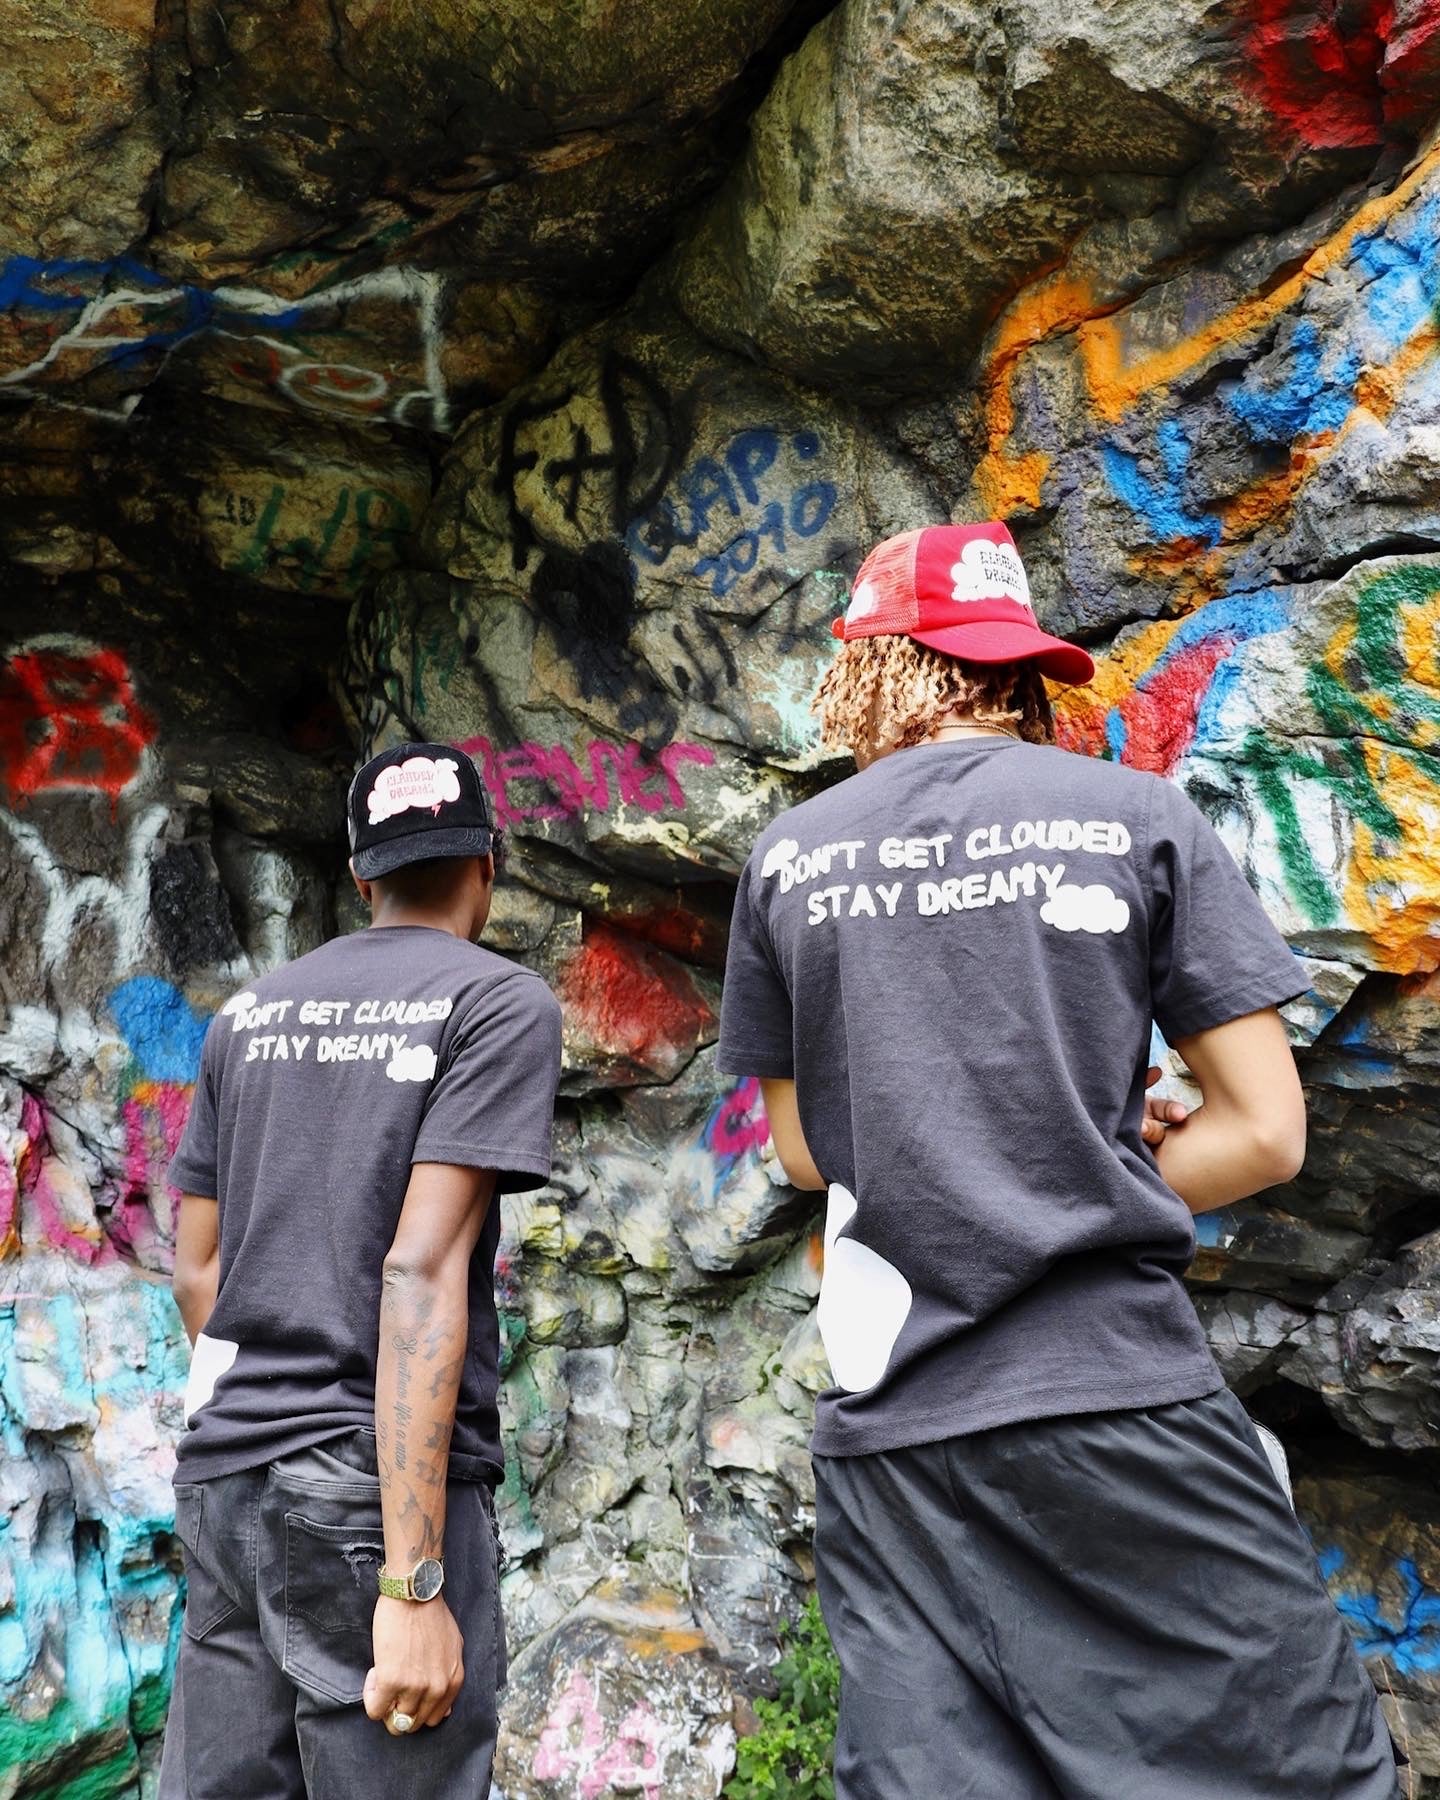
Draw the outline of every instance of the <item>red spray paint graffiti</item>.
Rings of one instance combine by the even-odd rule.
[[[560,997],[568,1010],[594,1042],[609,1051],[652,1066],[659,1052],[691,1049],[714,1033],[715,1013],[682,964],[602,923],[587,922],[583,945],[563,971],[558,985]]]
[[[114,649],[36,647],[17,651],[0,669],[0,780],[13,806],[46,789],[81,788],[105,792],[113,802],[137,774],[145,747],[155,739],[156,725],[137,700],[124,658]]]
[[[1124,733],[1121,760],[1128,765],[1168,777],[1174,774],[1194,741],[1200,706],[1206,697],[1216,671],[1238,641],[1232,635],[1220,634],[1179,650],[1119,701],[1116,711]],[[1110,708],[1078,702],[1057,719],[1057,737],[1062,746],[1094,757],[1103,754],[1109,741]]]
[[[652,815],[670,808],[680,811],[688,804],[676,770],[687,762],[709,767],[714,761],[714,751],[703,745],[677,741],[662,748],[651,762],[637,742],[619,744],[593,739],[584,751],[589,773],[584,772],[565,747],[528,741],[500,751],[486,737],[476,736],[459,743],[456,747],[480,760],[484,779],[495,804],[497,823],[504,828],[521,822],[581,818],[588,812],[608,812],[615,804],[635,806]],[[507,793],[511,783],[538,783],[548,798],[530,803],[512,801]]]
[[[1440,2],[1431,0],[1279,0],[1252,0],[1244,35],[1246,78],[1277,120],[1304,144],[1316,150],[1361,149],[1379,145],[1389,130],[1418,123],[1436,103],[1435,80],[1440,70]]]

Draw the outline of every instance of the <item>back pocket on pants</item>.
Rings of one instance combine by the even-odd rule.
[[[284,1672],[296,1683],[322,1697],[344,1705],[359,1703],[372,1658],[373,1617],[378,1594],[377,1575],[384,1558],[383,1537],[373,1526],[321,1524],[292,1511],[285,1514],[286,1563]]]
[[[186,1635],[200,1642],[236,1610],[236,1604],[202,1560],[202,1526],[204,1514],[205,1490],[201,1483],[177,1483],[174,1488],[176,1517],[176,1535],[183,1546],[187,1591],[183,1625]]]

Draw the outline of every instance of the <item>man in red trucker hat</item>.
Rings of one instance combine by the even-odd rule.
[[[852,751],[858,773],[774,820],[755,844],[736,893],[723,1006],[719,1066],[761,1080],[776,1150],[795,1185],[827,1192],[824,1273],[816,1317],[832,1373],[814,1423],[817,1584],[842,1671],[836,1800],[1393,1800],[1395,1758],[1377,1702],[1290,1506],[1282,1469],[1222,1380],[1181,1279],[1196,1246],[1192,1216],[1291,1178],[1304,1157],[1304,1101],[1277,1007],[1306,989],[1306,977],[1213,829],[1176,786],[1147,773],[1057,749],[1044,679],[1080,684],[1094,673],[1088,653],[1041,630],[1010,532],[995,523],[911,530],[880,545],[861,566],[816,703],[825,743]],[[1146,1106],[1151,1019],[1179,1050],[1204,1094],[1199,1111]]]

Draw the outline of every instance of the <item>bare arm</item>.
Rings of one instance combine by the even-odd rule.
[[[1204,1104],[1187,1118],[1181,1131],[1169,1133],[1155,1153],[1161,1174],[1195,1214],[1217,1208],[1292,1178],[1299,1171],[1305,1154],[1306,1124],[1303,1092],[1281,1019],[1274,1009],[1265,1009],[1179,1041],[1175,1047],[1201,1087]]]
[[[799,1117],[795,1083],[792,1079],[761,1078],[762,1093],[774,1146],[787,1177],[793,1186],[806,1190],[824,1190],[829,1185],[816,1167],[805,1138]]]
[[[468,1337],[468,1267],[494,1194],[495,1172],[447,1164],[414,1164],[396,1235],[384,1265],[376,1381],[376,1434],[387,1571],[404,1576],[423,1558],[443,1558],[448,1453]],[[437,1724],[449,1714],[463,1678],[463,1643],[443,1596],[425,1603],[379,1597],[372,1631],[374,1663],[366,1683],[365,1706],[371,1718],[386,1719],[396,1709],[423,1725]]]
[[[219,1278],[218,1209],[216,1199],[187,1194],[182,1196],[177,1227],[172,1291],[192,1347],[207,1323],[215,1305]]]
[[[440,1556],[444,1533],[448,1452],[468,1334],[468,1269],[494,1190],[494,1173],[449,1164],[414,1165],[396,1236],[384,1264],[376,1390],[376,1427],[387,1564],[393,1570],[408,1570],[419,1558]]]
[[[807,1145],[799,1118],[794,1080],[761,1078],[762,1093],[775,1149],[791,1185],[804,1190],[823,1190],[829,1185],[819,1172]],[[1165,1141],[1167,1131],[1186,1122],[1186,1110],[1182,1102],[1153,1098],[1148,1101],[1142,1130],[1145,1141],[1155,1147]],[[1157,1067],[1150,1070],[1149,1081],[1151,1085],[1161,1077],[1161,1070]]]

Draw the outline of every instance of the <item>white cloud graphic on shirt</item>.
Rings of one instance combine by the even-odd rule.
[[[1064,932],[1084,931],[1093,934],[1116,933],[1126,930],[1130,917],[1130,905],[1104,884],[1079,885],[1063,883],[1043,904],[1040,915],[1043,921]]]
[[[988,540],[971,540],[964,547],[959,558],[949,571],[953,583],[952,598],[960,603],[1000,597],[1017,601],[1029,609],[1031,605],[1026,575],[1019,556],[1009,544],[994,544]]]
[[[775,874],[790,863],[799,852],[799,842],[791,838],[784,838],[775,843],[767,852],[763,860],[761,870],[761,878],[765,879]]]
[[[852,1393],[872,1388],[884,1375],[896,1342],[912,1307],[912,1289],[902,1273],[867,1245],[839,1234],[858,1209],[855,1196],[839,1183],[830,1184],[824,1238],[825,1258],[816,1318],[836,1385]]]
[[[231,997],[220,1009],[222,1015],[229,1016],[239,1013],[248,1011],[257,1004],[257,995],[253,992],[247,990],[238,993]]]
[[[434,1078],[437,1067],[436,1053],[431,1046],[422,1044],[402,1048],[396,1051],[386,1067],[386,1075],[393,1081],[428,1081]]]

